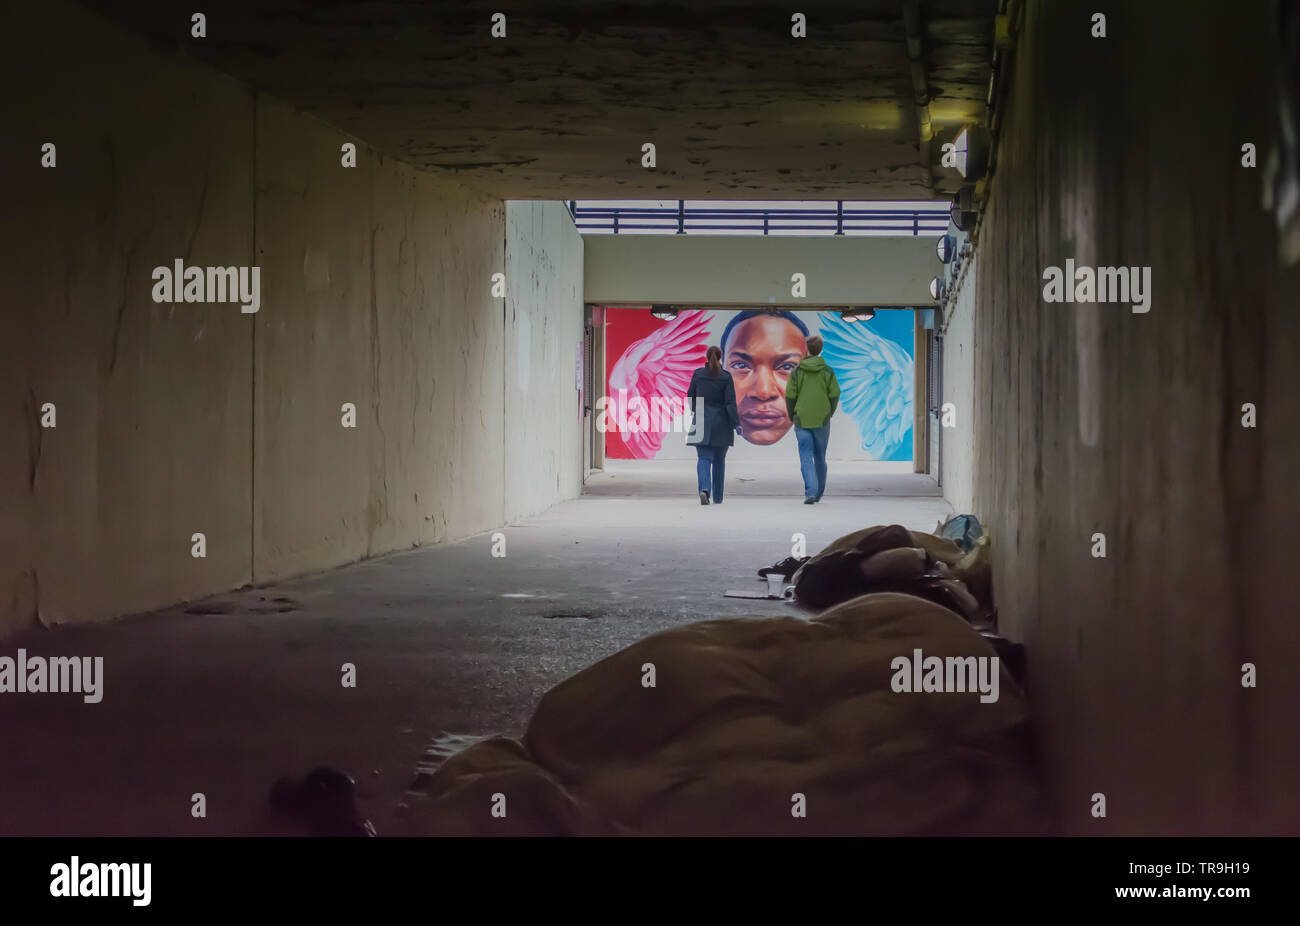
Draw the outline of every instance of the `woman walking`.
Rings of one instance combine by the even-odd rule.
[[[710,505],[710,490],[713,503],[721,504],[723,496],[726,453],[740,427],[734,385],[730,374],[722,369],[720,347],[710,346],[707,352],[705,366],[694,371],[686,396],[692,410],[695,440],[689,442],[696,444],[699,497],[702,505]]]

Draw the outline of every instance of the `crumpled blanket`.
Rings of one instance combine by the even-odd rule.
[[[475,744],[448,759],[428,780],[392,831],[395,835],[825,835],[1032,834],[1047,830],[1028,734],[1029,713],[1022,691],[1003,668],[998,701],[983,704],[978,693],[894,692],[892,659],[921,649],[926,656],[992,656],[994,652],[978,632],[948,608],[909,594],[881,593],[850,599],[809,620],[792,617],[712,620],[675,628],[646,637],[559,684],[542,698],[521,742],[501,736]]]
[[[1025,684],[1026,658],[1023,646],[1006,639],[997,632],[997,614],[993,599],[990,538],[980,529],[977,537],[972,530],[967,551],[947,537],[909,530],[899,525],[877,525],[840,537],[808,560],[791,577],[796,602],[817,611],[861,595],[890,591],[916,595],[946,607],[966,620],[991,644],[1019,683]]]
[[[994,622],[988,558],[989,538],[981,537],[971,552],[965,554],[951,539],[909,530],[899,525],[873,526],[841,537],[804,563],[792,576],[796,599],[809,607],[824,608],[859,595],[881,591],[897,591],[915,594],[950,608],[970,621]]]

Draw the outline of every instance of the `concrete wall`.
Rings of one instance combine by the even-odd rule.
[[[584,475],[582,452],[582,417],[577,366],[584,328],[582,296],[583,244],[564,203],[514,201],[507,203],[504,421],[505,425],[505,519],[511,520],[540,512],[558,500],[579,495]]]
[[[866,237],[590,235],[583,238],[586,249],[584,299],[593,303],[702,303],[750,307],[769,304],[794,308],[818,305],[932,305],[928,284],[941,267],[935,257],[935,237]],[[807,298],[791,298],[791,275],[797,272],[805,274]]]
[[[941,480],[944,496],[958,513],[970,513],[974,506],[974,414],[975,402],[974,363],[976,352],[974,317],[978,275],[978,253],[967,261],[960,283],[946,309],[943,325],[942,404],[954,404],[954,424],[950,427],[942,427],[942,417],[931,420],[937,425],[930,430],[936,439],[942,441],[942,459],[935,462],[941,467]]]
[[[56,2],[18,7],[9,14],[14,34],[24,36],[6,55],[11,87],[23,75],[24,92],[7,94],[2,170],[8,206],[0,212],[0,292],[4,292],[0,340],[0,634],[40,620],[55,622],[135,610],[240,585],[250,576],[251,442],[253,318],[234,305],[154,304],[150,271],[177,258],[201,265],[249,264],[253,257],[253,97],[235,81],[151,54],[146,47],[75,7]],[[39,428],[39,406],[56,403],[57,427]],[[190,557],[193,532],[207,534],[207,559]],[[56,143],[57,167],[41,168],[41,145]]]
[[[255,575],[257,583],[316,570],[399,548],[461,538],[503,523],[504,493],[501,476],[483,461],[501,458],[504,426],[499,412],[503,375],[501,299],[491,297],[491,274],[504,269],[504,207],[362,149],[355,170],[340,167],[342,136],[330,127],[298,117],[273,101],[258,104],[258,162],[257,241],[264,282],[264,307],[256,318]],[[341,406],[348,401],[357,407],[357,428],[341,427]]]
[[[1300,396],[1293,366],[1300,353],[1299,270],[1277,268],[1271,218],[1261,210],[1261,171],[1240,166],[1242,143],[1256,142],[1264,164],[1275,97],[1272,6],[1262,2],[1197,6],[1194,15],[1170,16],[1161,4],[1111,5],[1107,39],[1090,38],[1091,6],[1075,0],[1030,1],[1014,61],[990,203],[979,234],[980,268],[975,309],[975,508],[995,535],[995,572],[1004,630],[1028,643],[1033,691],[1064,825],[1075,833],[1300,833],[1300,728],[1293,713],[1300,700],[1300,623],[1290,582],[1300,501]],[[1072,257],[1083,266],[1151,266],[1154,293],[1149,314],[1133,314],[1127,305],[1047,304],[1042,299],[1043,269]],[[1244,402],[1258,405],[1258,428],[1240,426]],[[1242,688],[1242,664],[1257,666],[1258,688]],[[1094,531],[1107,535],[1107,557],[1092,556]],[[1106,794],[1107,816],[1094,818],[1092,794]]]
[[[345,135],[187,60],[158,56],[145,42],[74,6],[58,1],[16,9],[11,26],[23,38],[7,57],[12,74],[41,76],[8,99],[2,169],[13,201],[0,218],[4,302],[0,356],[0,636],[36,622],[73,622],[109,617],[331,566],[390,550],[460,538],[504,523],[508,496],[515,515],[577,493],[581,482],[578,422],[519,422],[508,442],[504,391],[524,389],[546,419],[573,397],[573,346],[581,335],[581,246],[560,206],[527,208],[511,226],[513,291],[528,334],[506,342],[506,301],[491,296],[491,274],[506,271],[506,205],[381,157],[358,142],[357,168],[339,164]],[[178,258],[198,266],[260,266],[261,311],[244,315],[237,304],[153,303],[151,271]],[[39,428],[40,405],[57,405],[57,428]],[[57,167],[41,168],[41,144],[57,143]],[[357,406],[357,428],[340,426],[344,402]],[[207,558],[190,556],[194,532],[206,534]],[[528,385],[507,358],[531,357]]]

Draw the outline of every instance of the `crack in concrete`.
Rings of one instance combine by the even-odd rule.
[[[42,453],[43,437],[43,430],[39,421],[39,405],[34,389],[29,385],[27,392],[28,413],[27,417],[29,437],[28,446],[29,472],[28,487],[30,493],[35,493],[38,474],[38,469]]]
[[[427,162],[427,166],[444,169],[455,170],[470,170],[488,168],[517,167],[526,165],[536,162],[539,158],[530,158],[522,160],[508,161],[468,162],[448,164]]]
[[[120,348],[120,340],[125,311],[128,300],[128,282],[132,262],[141,241],[148,235],[146,231],[136,236],[127,247],[124,260],[121,289],[115,316],[114,327],[111,342],[111,350],[107,373],[110,377],[115,370]]]

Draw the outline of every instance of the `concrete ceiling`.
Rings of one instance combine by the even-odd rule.
[[[955,191],[959,177],[939,167],[940,143],[951,139],[962,124],[984,119],[997,0],[856,0],[838,3],[701,1],[691,4],[566,2],[520,5],[500,1],[420,2],[416,0],[211,0],[183,7],[170,0],[86,0],[86,5],[167,46],[193,55],[353,134],[395,157],[506,199],[624,198],[815,199],[927,198]],[[923,75],[935,140],[921,144],[916,86]],[[920,15],[911,32],[921,67],[912,69],[903,12],[910,3]],[[190,38],[191,6],[207,14],[207,39]],[[807,14],[807,39],[790,36],[792,11]],[[507,14],[507,38],[491,38],[491,14]],[[657,168],[641,167],[641,145],[656,144]]]

